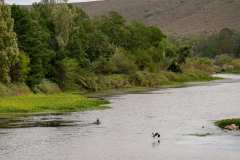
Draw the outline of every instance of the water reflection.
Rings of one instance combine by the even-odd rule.
[[[100,125],[99,122],[86,123],[82,121],[72,120],[67,120],[65,116],[67,115],[65,114],[41,114],[43,115],[38,115],[30,116],[32,115],[18,116],[9,116],[0,119],[0,128],[4,128],[8,129],[15,128],[22,128],[41,127],[67,127],[74,126],[85,127],[93,125]]]
[[[161,141],[159,140],[152,142],[152,148],[154,148],[158,147],[161,143]]]

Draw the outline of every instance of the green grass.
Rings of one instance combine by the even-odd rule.
[[[240,118],[236,118],[234,119],[227,119],[216,121],[215,124],[219,127],[224,129],[227,125],[236,124],[234,125],[240,126]]]
[[[81,96],[77,94],[69,94],[65,93],[65,94],[43,95],[44,94],[40,95],[39,94],[35,95],[22,96],[6,97],[1,97],[0,100],[0,113],[50,113],[65,112],[86,111],[86,110],[103,109],[107,107],[103,105],[108,103],[107,102],[103,100],[93,99],[87,98],[83,96]]]

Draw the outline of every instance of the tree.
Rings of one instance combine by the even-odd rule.
[[[76,83],[78,79],[78,74],[79,66],[77,61],[75,60],[77,59],[66,58],[57,63],[57,66],[59,67],[56,68],[57,72],[56,77],[57,75],[56,80],[62,89],[73,89],[77,87]]]
[[[91,62],[95,61],[99,58],[101,57],[106,58],[110,58],[113,54],[115,50],[113,46],[109,43],[108,38],[101,32],[95,31],[95,32],[89,35],[89,42],[90,42],[86,51],[88,58],[90,61]]]
[[[126,48],[128,44],[127,43],[127,39],[129,35],[129,32],[128,32],[125,19],[116,12],[112,12],[109,12],[108,16],[103,16],[96,21],[95,24],[98,30],[104,34],[108,37],[110,42],[118,47],[122,47]]]
[[[27,50],[27,48],[30,47],[26,44],[27,34],[32,24],[31,23],[32,19],[30,14],[28,10],[19,6],[15,5],[12,5],[11,7],[11,11],[12,15],[11,15],[14,20],[14,31],[17,35],[18,45],[20,50]]]
[[[18,82],[25,83],[27,79],[27,76],[30,70],[29,65],[30,61],[28,56],[25,53],[21,52],[19,53],[21,54],[19,54],[17,62],[13,65],[11,67],[10,71],[10,75],[12,82]]]
[[[9,73],[11,73],[13,68],[13,66],[17,64],[19,61],[19,50],[18,48],[16,35],[13,30],[13,24],[14,26],[13,20],[11,17],[11,11],[9,7],[4,5],[0,5],[0,81],[7,83],[11,82],[12,80],[12,76],[15,76]]]
[[[49,46],[51,36],[50,33],[41,26],[38,20],[40,19],[40,14],[36,10],[30,11],[27,10],[18,6],[12,6],[13,17],[16,22],[14,28],[19,38],[19,43],[21,50],[22,50],[29,56],[30,60],[30,65],[29,65],[31,69],[29,73],[29,75],[27,79],[27,82],[29,86],[33,87],[38,84],[48,75],[51,70],[52,67],[50,61],[54,58],[55,54],[55,52],[51,49],[50,44]]]
[[[69,7],[73,10],[75,17],[74,15],[73,25],[73,29],[69,37],[69,41],[67,46],[66,49],[68,54],[67,55],[68,57],[77,59],[79,63],[80,66],[85,68],[89,67],[90,63],[90,61],[86,52],[89,47],[91,35],[94,31],[94,28],[90,20],[90,19],[85,12],[83,12],[80,8],[72,6]]]
[[[179,47],[178,51],[177,52],[178,56],[177,59],[177,63],[181,65],[182,64],[186,63],[186,60],[189,56],[190,58],[191,52],[191,48],[188,46],[182,46],[184,47]]]
[[[73,23],[74,15],[75,17],[73,10],[65,3],[60,4],[62,5],[54,5],[51,12],[51,16],[54,27],[56,41],[60,49],[64,49],[67,45],[70,37],[70,35],[73,29]]]

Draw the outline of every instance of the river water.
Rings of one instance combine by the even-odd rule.
[[[74,125],[53,127],[38,126],[25,128],[0,129],[0,160],[240,160],[240,132],[226,132],[214,126],[214,121],[218,119],[240,117],[240,76],[228,75],[223,76],[229,79],[180,88],[165,89],[143,93],[138,93],[107,97],[111,102],[111,109],[61,115],[52,115],[36,117],[32,117],[32,120],[62,120],[74,122]],[[152,132],[158,131],[161,135],[160,143],[152,138]],[[91,123],[100,117],[102,124],[97,126]]]

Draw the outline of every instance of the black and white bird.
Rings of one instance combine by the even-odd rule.
[[[160,133],[156,132],[154,133],[152,133],[152,137],[155,138],[160,138],[161,134],[160,136]]]

